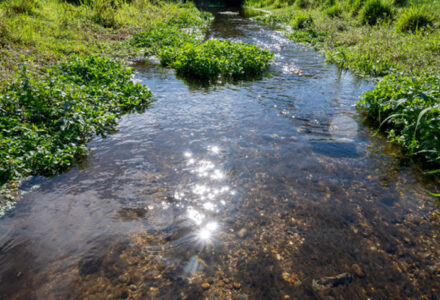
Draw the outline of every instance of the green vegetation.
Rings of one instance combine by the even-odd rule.
[[[175,52],[174,48],[165,48],[160,54],[162,64],[168,64],[177,70],[179,74],[202,79],[210,79],[219,77],[235,79],[242,78],[256,77],[261,75],[266,68],[273,56],[269,51],[260,49],[259,47],[249,44],[237,42],[214,40],[209,40],[196,46],[189,44]]]
[[[421,29],[429,27],[433,25],[434,18],[428,10],[423,7],[411,7],[402,13],[400,17],[397,20],[396,24],[396,28],[402,32],[411,31],[415,32]]]
[[[377,24],[379,20],[386,20],[390,18],[392,14],[391,5],[387,3],[382,2],[382,0],[368,0],[362,7],[359,13],[361,18],[360,18],[362,22],[366,24],[373,25]]]
[[[184,26],[190,32],[201,32],[209,22],[210,14],[199,12],[192,3],[179,3],[171,1],[125,0],[2,0],[0,4],[0,203],[8,207],[5,198],[13,198],[17,193],[13,191],[21,178],[31,175],[53,175],[69,168],[86,153],[85,143],[96,134],[103,135],[114,130],[118,117],[125,113],[143,109],[150,103],[152,95],[146,87],[132,82],[132,70],[125,67],[124,62],[127,58],[137,55],[141,45],[130,44],[131,37],[137,33],[164,25],[177,31]]]
[[[349,69],[361,76],[367,76],[379,82],[374,90],[364,94],[357,106],[392,140],[401,145],[409,155],[422,158],[429,168],[438,168],[440,164],[440,96],[439,92],[440,72],[440,1],[414,0],[330,0],[298,1],[286,0],[247,0],[246,5],[271,10],[271,15],[255,18],[270,24],[279,23],[290,26],[296,30],[285,35],[289,38],[299,42],[305,42],[324,53],[328,61],[344,69]],[[305,16],[309,16],[312,21],[303,22]]]
[[[178,28],[173,27],[166,24],[161,24],[149,30],[140,32],[134,35],[130,43],[135,46],[145,48],[145,55],[158,55],[160,50],[166,47],[176,48],[180,47],[184,44],[188,43],[195,44],[197,40],[195,35]]]
[[[114,130],[118,117],[124,113],[145,108],[151,101],[151,94],[147,88],[132,82],[131,77],[133,71],[124,67],[124,59],[135,56],[141,49],[147,55],[157,55],[163,65],[174,67],[180,74],[204,79],[229,78],[239,78],[261,75],[273,55],[253,45],[214,40],[202,42],[203,34],[212,17],[209,13],[200,12],[191,2],[143,0],[0,0],[0,194],[5,197],[22,177],[33,175],[53,175],[71,167],[77,159],[86,154],[85,143],[96,134],[103,135]]]
[[[132,46],[128,42],[133,34],[152,28],[158,24],[166,23],[176,27],[189,26],[199,28],[208,25],[207,14],[199,11],[191,2],[185,3],[169,1],[139,0],[119,0],[115,1],[97,0],[2,0],[0,4],[0,83],[11,77],[16,70],[16,66],[22,63],[30,64],[37,68],[43,65],[53,64],[75,55],[99,54],[118,59],[125,59],[131,56],[136,56],[137,48]]]
[[[311,16],[311,15],[300,13],[295,15],[294,15],[290,24],[294,29],[303,29],[311,27],[313,24],[313,19]]]
[[[199,79],[205,79],[214,80],[220,77],[224,79],[229,79],[248,78],[261,76],[268,65],[273,56],[270,52],[253,45],[237,42],[214,40],[203,41],[197,31],[190,31],[182,29],[178,29],[167,24],[163,24],[134,35],[130,44],[140,47],[144,47],[146,55],[157,55],[162,65],[172,67],[181,75]]]
[[[144,108],[151,100],[151,93],[146,87],[132,82],[131,75],[133,71],[112,60],[96,56],[74,58],[49,68],[44,68],[37,75],[24,69],[6,87],[0,97],[0,184],[29,175],[51,175],[70,167],[77,157],[85,154],[85,143],[95,134],[104,134],[114,129],[117,117],[123,113]]]
[[[343,11],[342,10],[338,5],[334,5],[329,7],[324,10],[324,14],[330,17],[340,17]]]
[[[379,82],[377,86],[374,90],[366,92],[363,96],[360,103],[367,105],[366,110],[369,115],[377,116],[377,121],[381,123],[381,127],[385,130],[390,139],[405,147],[412,154],[424,154],[425,158],[430,162],[440,162],[440,77],[436,76],[422,77],[410,77],[389,75]]]

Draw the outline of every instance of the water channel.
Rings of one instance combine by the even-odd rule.
[[[405,162],[395,148],[360,122],[354,105],[362,92],[372,88],[372,84],[326,63],[319,53],[305,46],[288,40],[281,33],[247,19],[240,10],[216,11],[208,37],[253,43],[274,53],[275,59],[267,74],[259,80],[205,86],[176,77],[172,70],[160,67],[156,62],[139,60],[133,63],[138,81],[149,86],[157,100],[144,113],[127,115],[122,118],[116,132],[103,139],[98,137],[89,143],[90,153],[86,161],[72,170],[53,178],[34,177],[25,182],[22,188],[26,192],[14,210],[0,220],[0,299],[374,299],[438,299],[440,292],[440,241],[437,227],[430,219],[433,211],[432,200],[425,190],[436,186],[436,182],[426,182],[416,167]]]

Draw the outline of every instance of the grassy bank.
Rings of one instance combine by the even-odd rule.
[[[32,64],[37,67],[57,62],[73,55],[99,54],[118,59],[122,59],[134,54],[137,49],[133,48],[126,42],[134,33],[151,28],[157,24],[167,23],[179,27],[189,26],[200,27],[207,24],[206,15],[197,10],[194,5],[167,1],[134,0],[130,1],[78,0],[5,0],[0,2],[0,80],[9,78],[19,64],[24,63]]]
[[[374,90],[363,95],[357,106],[388,136],[391,141],[401,144],[409,156],[422,159],[427,169],[437,169],[440,165],[440,89],[439,85],[440,75],[440,1],[381,0],[247,0],[245,5],[270,10],[272,14],[256,18],[265,23],[289,25],[292,30],[286,34],[288,38],[300,42],[306,43],[323,52],[328,61],[363,76],[378,79],[378,84]]]
[[[53,175],[68,169],[87,153],[86,144],[95,134],[104,135],[113,131],[120,116],[127,112],[143,110],[151,101],[152,95],[148,88],[132,81],[132,70],[124,66],[129,57],[138,56],[142,49],[129,42],[134,34],[152,29],[160,24],[175,28],[188,28],[201,31],[208,25],[210,15],[197,10],[193,4],[162,1],[151,2],[147,0],[117,1],[92,0],[88,1],[40,0],[0,0],[0,192],[0,214],[8,199],[12,200],[16,194],[15,188],[21,178],[31,175]]]

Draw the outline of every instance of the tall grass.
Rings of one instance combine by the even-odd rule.
[[[76,1],[52,0],[4,0],[0,5],[0,84],[13,74],[17,65],[24,63],[31,63],[37,66],[51,64],[73,55],[102,53],[117,58],[123,58],[129,55],[136,55],[133,49],[123,42],[130,39],[132,34],[153,27],[157,24],[179,20],[179,22],[192,22],[200,27],[207,22],[206,17],[191,3],[182,3],[167,1],[134,0],[128,1],[82,0]],[[35,1],[40,4],[32,6],[32,13],[9,13],[11,5],[15,5],[17,1],[28,3]]]

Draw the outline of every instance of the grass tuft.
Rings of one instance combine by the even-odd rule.
[[[363,6],[359,13],[361,21],[365,24],[372,25],[376,25],[379,20],[385,20],[390,19],[392,15],[391,6],[390,4],[382,2],[382,0],[368,0]]]
[[[420,30],[422,30],[427,27],[431,27],[433,24],[434,18],[430,12],[424,7],[412,7],[407,9],[401,14],[396,23],[396,27],[399,31],[404,32],[410,31],[414,32]]]
[[[342,9],[337,5],[334,5],[329,7],[324,10],[324,14],[330,17],[340,17],[342,13]]]
[[[297,29],[303,29],[311,27],[313,24],[313,19],[311,15],[304,13],[299,13],[295,15],[290,23],[291,27]]]

